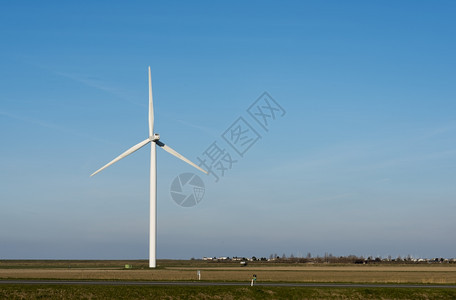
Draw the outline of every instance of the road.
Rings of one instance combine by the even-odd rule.
[[[166,285],[189,286],[250,286],[250,282],[228,282],[186,281],[79,281],[57,280],[0,280],[0,285],[5,284],[17,284],[22,285],[26,284],[31,285],[99,285],[122,286],[130,285],[133,286],[143,285],[143,286]],[[273,287],[323,287],[346,288],[433,288],[456,289],[456,285],[427,285],[405,284],[372,284],[328,283],[260,283],[256,282],[254,286]]]

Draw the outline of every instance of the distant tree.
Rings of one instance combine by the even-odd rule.
[[[282,258],[282,259],[286,259],[287,258],[285,253],[283,253]]]
[[[272,254],[270,254],[269,259],[272,260],[274,259],[274,255]]]
[[[347,258],[350,262],[354,262],[359,258],[355,255],[352,254],[347,257]]]
[[[306,258],[308,258],[308,259],[312,258],[312,256],[310,252],[308,252]]]
[[[354,263],[357,264],[363,264],[364,263],[364,259],[356,259]]]

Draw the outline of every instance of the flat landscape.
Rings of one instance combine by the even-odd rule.
[[[74,261],[52,260],[0,260],[0,281],[13,280],[58,280],[95,282],[97,281],[122,282],[118,287],[105,284],[96,285],[82,284],[75,285],[45,284],[22,284],[2,283],[0,293],[0,298],[13,299],[61,298],[76,299],[82,298],[91,299],[115,298],[124,299],[145,298],[149,297],[173,299],[211,299],[215,298],[232,299],[300,299],[313,298],[388,299],[456,299],[456,288],[448,288],[448,285],[456,285],[456,264],[381,264],[377,265],[331,264],[302,264],[259,262],[252,262],[243,267],[234,262],[211,262],[196,260],[159,260],[157,269],[152,270],[147,268],[147,260],[125,261]],[[366,286],[324,286],[320,287],[310,286],[268,286],[272,283],[347,283],[361,284]],[[186,286],[185,282],[197,282],[197,270],[201,271],[201,283],[219,283],[214,286]],[[170,285],[151,286],[141,285],[140,281],[162,281],[177,282],[178,285]],[[257,275],[257,286],[250,287],[249,283],[253,274]],[[398,287],[397,284],[419,285],[424,287]],[[387,284],[391,287],[375,287],[368,284]],[[238,283],[244,286],[228,286],[223,283]],[[127,284],[138,281],[139,285]],[[126,265],[132,266],[127,270]]]
[[[0,261],[0,279],[47,279],[82,280],[135,280],[142,281],[146,280],[167,281],[188,281],[197,280],[197,270],[201,271],[201,281],[222,281],[249,282],[255,273],[259,282],[358,283],[383,283],[394,284],[401,283],[424,284],[456,284],[456,264],[382,264],[378,265],[328,264],[300,264],[253,262],[244,267],[235,262],[210,262],[195,260],[159,260],[157,269],[147,269],[147,261],[33,261],[20,260],[16,261]],[[131,265],[132,269],[125,269],[125,265]]]

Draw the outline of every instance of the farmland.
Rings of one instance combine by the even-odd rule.
[[[371,287],[305,287],[247,286],[253,274],[257,275],[258,283],[290,282],[297,283],[352,283],[365,284],[380,283],[385,284],[456,285],[456,264],[357,265],[349,264],[287,264],[251,263],[243,268],[237,263],[218,263],[195,260],[184,261],[176,260],[159,260],[157,269],[148,269],[146,260],[124,261],[67,261],[51,260],[47,261],[11,260],[0,261],[0,280],[22,279],[39,280],[136,281],[197,281],[197,270],[201,270],[201,282],[244,282],[246,286],[142,286],[77,285],[35,284],[31,285],[19,284],[1,284],[0,299],[33,299],[37,298],[54,299],[104,299],[108,298],[131,299],[154,297],[172,299],[211,299],[215,298],[234,299],[304,299],[308,298],[393,299],[456,299],[456,289],[392,287],[385,288]],[[133,267],[125,270],[127,264]]]
[[[0,279],[54,279],[77,280],[145,280],[186,281],[197,280],[197,270],[201,271],[201,279],[209,281],[234,281],[245,282],[250,280],[253,274],[257,275],[259,282],[319,282],[344,283],[395,283],[434,284],[456,284],[456,264],[378,265],[310,264],[284,264],[253,263],[243,268],[235,263],[213,263],[195,260],[196,261],[158,260],[158,269],[147,269],[147,261],[25,261],[0,261]],[[133,269],[124,269],[127,264],[131,265]]]

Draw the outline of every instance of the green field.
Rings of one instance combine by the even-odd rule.
[[[456,289],[420,289],[398,288],[349,288],[279,287],[242,287],[220,286],[194,287],[184,286],[85,286],[17,285],[1,285],[0,290],[0,299],[456,299]]]

